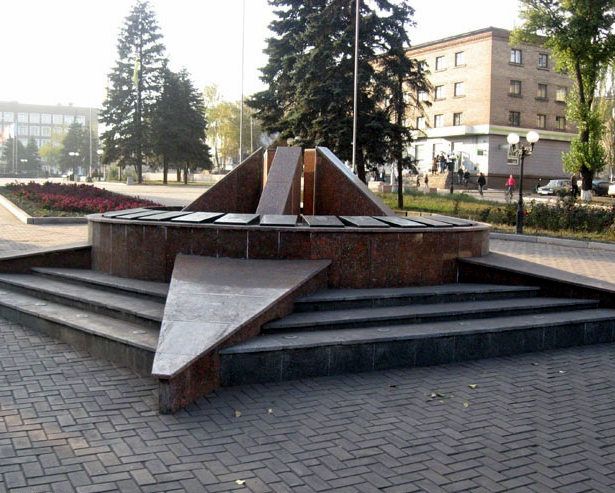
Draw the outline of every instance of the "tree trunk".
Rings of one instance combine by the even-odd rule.
[[[181,168],[178,166],[176,170],[176,180],[177,182],[181,182]]]
[[[184,184],[187,185],[188,183],[188,178],[189,166],[188,162],[185,163],[184,172]]]
[[[404,205],[403,202],[403,181],[402,172],[403,166],[402,159],[398,157],[397,166],[397,174],[398,172],[397,181],[397,206],[399,210],[403,210]]]
[[[357,149],[356,156],[356,168],[358,177],[362,182],[367,183],[366,180],[365,166],[364,161],[363,154],[360,149]]]
[[[168,181],[168,158],[165,153],[165,155],[163,155],[163,184],[166,185],[167,185]]]

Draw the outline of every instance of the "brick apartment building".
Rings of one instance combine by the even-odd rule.
[[[426,106],[425,115],[410,114],[412,126],[418,129],[415,134],[417,140],[410,149],[423,172],[430,169],[433,156],[442,152],[455,155],[465,168],[475,174],[482,171],[487,176],[491,187],[501,186],[508,175],[517,173],[517,166],[511,166],[506,137],[510,132],[517,132],[523,141],[528,130],[535,130],[541,135],[534,154],[525,160],[525,175],[529,187],[537,181],[566,176],[562,168],[562,152],[568,150],[576,129],[566,121],[565,97],[571,85],[570,79],[554,70],[554,63],[548,50],[540,46],[526,45],[514,46],[509,44],[510,31],[491,27],[414,46],[408,53],[410,57],[426,62],[433,88],[432,94],[420,94],[419,98],[433,102],[430,107]]]

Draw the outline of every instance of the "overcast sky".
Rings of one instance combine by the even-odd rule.
[[[116,41],[119,30],[133,3],[129,0],[7,0],[1,2],[0,14],[3,45],[0,78],[0,100],[42,104],[71,103],[83,106],[101,106],[106,78],[116,58]],[[156,14],[173,69],[187,68],[197,88],[215,82],[227,99],[239,99],[241,91],[241,22],[242,0],[149,0]],[[518,0],[411,0],[417,25],[409,34],[414,44],[490,26],[512,28],[517,22]],[[246,0],[244,92],[249,94],[261,89],[258,68],[267,63],[262,51],[270,33],[267,27],[273,16],[267,0]]]

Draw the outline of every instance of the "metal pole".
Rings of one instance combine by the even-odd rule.
[[[519,194],[517,208],[516,233],[519,234],[523,234],[524,211],[523,194],[523,186],[524,164],[524,160],[526,152],[522,146],[519,151],[520,166],[519,175]]]
[[[253,153],[254,151],[253,138],[253,118],[251,114],[250,117],[250,153]]]
[[[245,36],[245,0],[242,0],[242,26],[241,49],[241,93],[240,112],[239,135],[239,159],[238,163],[242,163],[243,148],[242,144],[243,134],[243,118],[244,96],[244,60],[245,42],[244,44]]]
[[[89,111],[89,170],[88,175],[91,179],[92,173],[92,109],[90,106]]]
[[[357,126],[358,116],[357,112],[358,104],[358,64],[359,42],[359,29],[360,7],[360,0],[356,0],[355,31],[354,69],[354,85],[353,108],[353,126],[352,149],[352,167],[356,172],[357,133]]]

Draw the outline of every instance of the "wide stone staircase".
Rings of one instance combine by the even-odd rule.
[[[168,284],[120,278],[87,269],[45,268],[33,268],[31,274],[0,274],[0,316],[46,333],[79,348],[85,349],[94,355],[133,369],[144,375],[150,375],[153,359],[156,349],[168,288]]]
[[[615,310],[599,308],[595,300],[544,297],[536,287],[480,284],[450,284],[437,286],[379,289],[325,290],[295,300],[293,314],[263,325],[260,336],[220,350],[220,383],[225,386],[405,367],[432,365],[580,345],[615,341]],[[0,274],[0,316],[44,332],[109,361],[131,368],[143,375],[151,375],[152,363],[157,347],[168,289],[168,284],[121,278],[86,269],[34,268],[30,274]]]
[[[221,351],[221,385],[234,385],[405,367],[432,365],[564,347],[613,341],[615,333],[615,310],[598,308],[598,301],[542,297],[537,287],[505,286],[481,284],[450,284],[437,286],[387,289],[326,290],[300,299],[295,303],[295,313],[265,325],[260,336]]]

